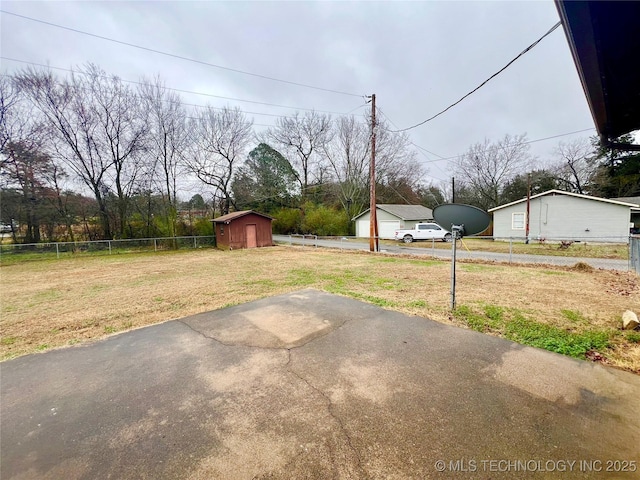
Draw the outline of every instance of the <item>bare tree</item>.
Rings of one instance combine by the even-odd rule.
[[[93,193],[98,205],[103,237],[111,238],[111,230],[105,196],[108,192],[105,183],[105,175],[112,162],[101,154],[94,135],[98,129],[98,123],[93,109],[87,107],[82,82],[74,77],[69,81],[60,82],[49,72],[28,69],[17,75],[17,82],[38,109],[43,113],[55,132],[54,147],[57,154]]]
[[[50,176],[53,165],[49,157],[27,143],[9,141],[4,147],[2,153],[5,158],[0,169],[0,175],[9,187],[13,187],[20,197],[22,210],[21,221],[26,226],[25,239],[26,243],[40,242],[40,228],[47,180]]]
[[[19,93],[10,77],[4,76],[0,78],[0,151],[4,150],[5,146],[14,138],[14,128],[15,122],[22,116],[14,114],[19,101]]]
[[[371,157],[371,132],[370,119],[366,116],[360,119],[353,116],[338,118],[335,123],[335,134],[332,139],[322,150],[331,168],[331,173],[337,184],[339,200],[349,217],[362,211],[369,203],[369,169]],[[411,148],[411,144],[407,135],[390,132],[383,121],[379,121],[376,127],[376,183],[383,186],[405,201],[410,201],[398,190],[406,190],[407,185],[410,189],[417,188],[422,178],[422,169],[416,159],[416,154]]]
[[[565,188],[569,191],[581,194],[585,194],[589,183],[598,166],[595,157],[592,146],[588,139],[581,138],[569,141],[561,141],[555,149],[555,153],[559,160],[553,169],[558,179]]]
[[[526,134],[512,136],[507,134],[500,140],[493,142],[487,139],[470,147],[468,151],[456,161],[455,168],[456,181],[465,186],[471,191],[478,207],[489,209],[499,205],[502,191],[507,182],[516,175],[525,171],[530,163],[529,146],[526,142]]]
[[[232,109],[226,107],[220,111],[209,107],[204,111],[200,113],[190,126],[193,136],[191,141],[192,147],[186,160],[188,166],[202,182],[217,189],[224,199],[222,214],[228,213],[232,202],[231,181],[246,152],[247,147],[253,135],[252,130],[252,124],[239,108]]]
[[[333,137],[331,116],[314,112],[306,112],[303,116],[297,112],[291,117],[284,117],[277,119],[276,126],[267,130],[263,137],[264,143],[273,143],[274,147],[282,151],[289,157],[292,164],[298,173],[298,179],[303,196],[307,193],[310,182],[317,182],[324,172],[322,151]]]
[[[144,82],[141,91],[149,116],[150,133],[149,138],[149,151],[152,164],[148,166],[150,178],[156,181],[166,207],[166,218],[170,236],[175,236],[177,227],[177,180],[184,164],[184,152],[187,146],[188,138],[186,120],[186,114],[179,95],[164,88],[164,84],[158,77],[151,82]]]
[[[21,144],[24,148],[42,150],[48,133],[45,120],[41,114],[28,100],[12,78],[6,77],[0,77],[0,151],[4,151],[8,143]]]
[[[368,201],[370,146],[371,133],[368,125],[353,116],[337,118],[335,126],[335,134],[331,142],[323,146],[323,151],[326,158],[331,167],[331,172],[337,184],[339,191],[339,199],[347,214],[351,217],[353,212],[358,213],[363,210]]]
[[[148,130],[147,112],[139,95],[116,76],[109,77],[95,65],[88,65],[83,78],[78,80],[83,90],[91,92],[85,107],[93,109],[97,124],[94,139],[98,146],[97,153],[107,157],[112,167],[107,172],[115,188],[117,200],[118,225],[120,236],[124,236],[131,196],[142,172],[142,160],[146,147],[145,143]]]
[[[424,169],[417,159],[417,152],[413,149],[409,136],[406,132],[400,133],[390,132],[384,121],[378,121],[376,133],[376,182],[391,194],[392,199],[397,197],[405,203],[418,202],[418,192],[422,186]]]
[[[68,79],[58,80],[49,72],[28,69],[17,75],[16,80],[36,107],[42,112],[55,133],[53,146],[57,155],[92,191],[98,203],[104,238],[112,237],[107,200],[111,185],[115,186],[120,234],[124,233],[129,200],[140,170],[140,155],[143,151],[147,124],[139,98],[116,77],[109,77],[95,65],[89,65],[77,74],[72,74]]]

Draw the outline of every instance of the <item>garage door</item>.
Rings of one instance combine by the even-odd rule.
[[[385,239],[393,239],[396,230],[400,229],[400,221],[379,221],[379,237]]]

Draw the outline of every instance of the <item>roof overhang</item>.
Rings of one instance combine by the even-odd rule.
[[[640,48],[639,22],[640,16],[640,1],[575,1],[555,0],[555,1],[595,124],[604,144],[626,133],[640,129],[640,62],[636,59]]]
[[[531,196],[529,201],[545,196],[554,195],[562,195],[610,204],[633,208],[637,207],[636,204],[614,200],[580,194],[553,189]],[[526,202],[528,198],[523,198],[523,199],[515,201],[489,209],[488,212],[490,213],[518,204]]]

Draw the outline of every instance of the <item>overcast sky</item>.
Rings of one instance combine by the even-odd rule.
[[[444,109],[494,73],[560,20],[553,1],[515,2],[186,2],[18,2],[2,0],[3,10],[122,41],[238,70],[352,94],[338,94],[253,77],[129,47],[1,13],[1,56],[68,69],[91,61],[127,81],[160,75],[169,87],[244,100],[289,106],[294,109],[184,94],[185,103],[240,106],[259,125],[272,125],[277,115],[290,115],[297,109],[363,114],[363,95],[376,93],[378,106],[399,129],[411,126]],[[451,177],[451,160],[437,160],[461,154],[471,145],[486,138],[494,140],[508,134],[527,133],[529,141],[585,129],[590,131],[530,145],[541,165],[551,160],[558,141],[596,134],[563,29],[559,28],[486,86],[437,119],[411,131],[411,141],[435,154],[421,152],[420,160],[429,168],[426,180],[438,183]],[[1,73],[12,73],[26,65],[2,59]]]

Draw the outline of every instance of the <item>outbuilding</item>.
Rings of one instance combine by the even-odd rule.
[[[636,204],[556,190],[550,190],[530,197],[529,206],[529,240],[610,242],[627,243],[629,238],[631,213]],[[526,240],[527,212],[527,198],[488,210],[493,214],[493,231],[495,239],[521,238]]]
[[[235,212],[213,219],[215,235],[218,247],[233,249],[253,248],[269,246],[273,246],[272,231],[272,224],[273,218],[267,215],[250,210]]]
[[[413,229],[416,223],[433,221],[433,214],[432,210],[421,205],[378,204],[376,207],[376,216],[378,224],[378,237],[384,239],[393,239],[396,230],[401,229]],[[370,235],[370,209],[368,209],[353,219],[356,223],[356,237],[364,237],[368,238]]]

